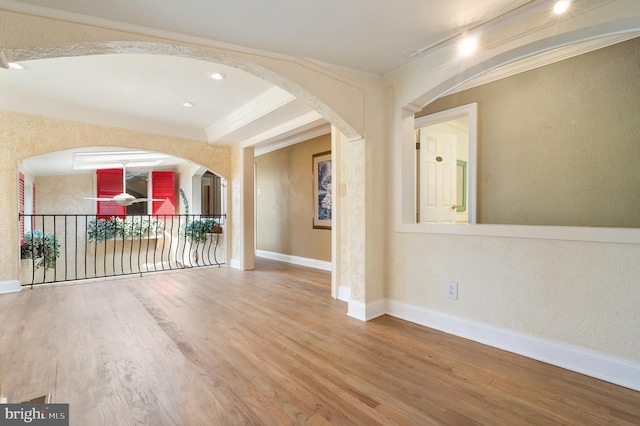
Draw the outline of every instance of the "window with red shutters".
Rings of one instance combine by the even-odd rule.
[[[164,201],[152,201],[152,213],[155,215],[171,215],[175,214],[175,204],[174,200],[175,186],[175,173],[171,171],[156,171],[152,173],[152,199],[161,199]]]
[[[25,212],[24,203],[25,199],[24,195],[25,189],[24,174],[20,172],[19,175],[19,211],[20,215],[19,226],[19,235],[20,245],[24,245],[24,210]]]
[[[99,198],[111,198],[124,192],[123,183],[123,169],[102,169],[96,171],[96,180],[97,192],[96,196]],[[97,211],[98,219],[107,219],[113,216],[123,217],[126,213],[126,207],[118,204],[112,201],[97,201]]]

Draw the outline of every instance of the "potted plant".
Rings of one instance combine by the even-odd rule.
[[[207,234],[218,233],[222,233],[222,228],[219,223],[218,219],[212,218],[202,218],[200,219],[195,219],[189,222],[185,223],[181,232],[182,235],[190,238],[193,243],[201,243],[206,241]]]
[[[162,235],[164,228],[164,224],[156,218],[131,217],[127,219],[123,219],[118,217],[112,217],[108,219],[100,219],[89,221],[87,227],[87,237],[89,242],[94,242],[99,243],[117,238],[130,240],[144,238],[154,238]]]
[[[55,268],[57,260],[60,254],[60,245],[57,239],[53,233],[44,233],[39,230],[34,230],[33,232],[29,231],[25,232],[24,237],[24,243],[21,247],[21,259],[34,259],[34,268],[37,269],[43,266],[45,270]]]

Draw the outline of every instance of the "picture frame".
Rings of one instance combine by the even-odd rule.
[[[332,207],[332,174],[331,151],[328,151],[312,155],[313,187],[313,229],[331,229]]]

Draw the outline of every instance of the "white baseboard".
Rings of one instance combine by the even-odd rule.
[[[11,280],[7,281],[0,281],[0,294],[17,292],[21,291],[21,286],[20,281],[16,280]]]
[[[347,315],[362,321],[368,321],[383,315],[386,313],[385,308],[385,299],[380,299],[380,300],[366,304],[362,302],[350,300],[348,302],[348,310]]]
[[[502,329],[444,314],[393,300],[386,300],[386,314],[428,327],[521,355],[638,391],[640,391],[640,364],[616,358],[603,354],[537,337]]]
[[[338,289],[338,300],[349,302],[351,298],[351,291],[350,287],[340,286]]]
[[[241,263],[239,259],[231,258],[230,261],[229,266],[236,269],[241,269]]]
[[[315,259],[301,257],[272,252],[261,250],[256,250],[256,256],[280,261],[294,264],[323,270],[328,271],[332,271],[332,263]]]

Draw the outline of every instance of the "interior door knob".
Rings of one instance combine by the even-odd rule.
[[[452,210],[455,210],[459,207],[455,204],[453,204],[451,207]]]

